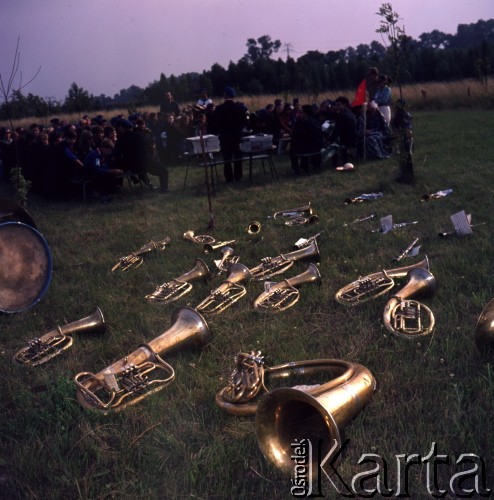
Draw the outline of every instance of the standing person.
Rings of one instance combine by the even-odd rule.
[[[212,115],[211,131],[219,136],[220,147],[224,162],[224,174],[226,182],[241,181],[243,176],[242,162],[240,148],[240,143],[243,129],[247,124],[247,115],[245,106],[232,100],[236,95],[235,90],[231,87],[225,87],[224,92],[224,102],[216,107]],[[233,159],[234,165],[232,170],[232,161]]]
[[[180,108],[177,102],[174,100],[171,92],[167,91],[164,95],[165,100],[161,103],[160,108],[160,112],[165,113],[173,113],[175,117],[179,116],[180,114]]]
[[[377,86],[373,99],[377,104],[381,112],[385,118],[389,127],[391,120],[391,109],[392,91],[389,85],[392,83],[391,78],[386,75],[380,75],[378,79]]]
[[[366,74],[365,78],[361,82],[358,87],[353,101],[350,105],[354,108],[361,106],[368,102],[374,95],[376,90],[379,77],[379,73],[378,68],[374,67],[369,67]]]
[[[333,158],[333,162],[334,166],[346,164],[349,160],[349,149],[354,149],[357,145],[357,118],[351,109],[349,100],[344,96],[339,96],[334,102],[334,120],[335,126],[331,138],[333,142],[337,143],[340,147]]]

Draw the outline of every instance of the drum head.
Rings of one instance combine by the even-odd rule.
[[[0,225],[0,312],[13,313],[25,310],[35,305],[44,295],[50,285],[52,270],[52,262],[49,247],[40,233],[30,226],[19,222],[7,222]]]
[[[36,225],[33,219],[29,213],[21,206],[13,201],[8,199],[0,199],[0,224],[6,222],[21,222],[30,226],[36,229]]]

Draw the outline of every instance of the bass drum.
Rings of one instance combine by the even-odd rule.
[[[0,199],[0,224],[7,222],[21,222],[30,226],[36,229],[36,225],[33,219],[29,213],[20,205],[11,200],[7,199]]]
[[[0,312],[9,313],[14,313],[26,310],[38,303],[46,292],[51,281],[52,269],[52,260],[50,251],[46,241],[38,231],[29,225],[19,222],[6,222],[0,225]]]

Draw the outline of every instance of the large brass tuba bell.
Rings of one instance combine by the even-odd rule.
[[[429,269],[429,261],[427,255],[423,260],[415,264],[388,270],[384,270],[359,278],[355,281],[338,290],[335,296],[336,301],[341,304],[347,306],[353,306],[358,305],[368,300],[376,298],[392,289],[395,285],[394,278],[404,278],[411,269],[420,268]]]
[[[410,339],[420,336],[427,335],[433,331],[435,324],[435,319],[433,313],[428,307],[413,299],[418,298],[423,298],[431,296],[435,293],[437,286],[437,282],[434,276],[427,270],[423,268],[416,268],[410,270],[407,275],[408,280],[407,284],[392,297],[387,303],[384,309],[383,316],[383,323],[387,330],[395,335]]]
[[[40,337],[28,341],[28,345],[19,351],[13,356],[13,360],[20,364],[28,366],[37,366],[42,364],[57,356],[73,345],[73,338],[70,336],[75,333],[103,332],[106,328],[104,317],[99,307],[96,307],[93,313],[89,316],[71,323],[57,327],[57,328],[46,333]]]
[[[211,279],[211,274],[207,265],[200,259],[196,259],[194,268],[177,278],[158,286],[154,292],[145,296],[146,301],[154,302],[164,304],[172,302],[189,293],[192,288],[192,282],[202,279],[207,280]]]
[[[77,389],[77,400],[84,407],[101,411],[105,413],[112,410],[118,411],[137,403],[146,397],[162,389],[171,383],[175,377],[174,369],[160,357],[178,348],[191,347],[202,347],[210,341],[211,335],[208,325],[202,315],[192,308],[184,307],[175,311],[172,315],[172,326],[159,336],[147,343],[142,345],[135,351],[96,374],[85,372],[77,374],[74,378]]]
[[[494,347],[494,299],[492,299],[485,307],[479,317],[476,325],[475,338],[476,347],[480,351],[491,351]]]

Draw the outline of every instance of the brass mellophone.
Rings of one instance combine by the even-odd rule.
[[[433,313],[428,307],[413,299],[429,297],[435,293],[437,286],[437,282],[434,276],[427,270],[423,268],[414,268],[409,271],[407,275],[408,282],[403,288],[393,295],[387,303],[384,309],[383,316],[383,321],[384,325],[389,332],[395,335],[405,338],[412,339],[419,336],[423,336],[427,335],[433,331],[435,324],[435,319]]]
[[[476,346],[479,351],[492,351],[494,347],[494,299],[491,299],[489,303],[485,307],[481,313],[477,321],[475,335],[475,340]]]
[[[429,269],[429,261],[426,255],[423,260],[415,264],[388,270],[384,270],[359,278],[355,281],[338,290],[335,296],[336,301],[341,304],[347,306],[353,306],[361,304],[368,300],[376,298],[392,289],[395,285],[394,278],[404,278],[410,270],[416,268],[422,268]]]
[[[281,312],[293,306],[299,300],[300,294],[298,287],[303,284],[320,282],[321,276],[319,270],[315,264],[311,263],[303,273],[270,286],[267,290],[262,293],[254,300],[253,305],[254,309],[273,312]]]
[[[143,344],[135,351],[96,374],[89,372],[78,373],[74,378],[77,389],[77,400],[84,407],[106,413],[112,410],[118,411],[137,403],[146,397],[162,389],[171,383],[175,377],[174,369],[160,357],[178,348],[191,347],[201,347],[210,342],[211,334],[208,326],[202,315],[192,308],[184,307],[175,311],[172,316],[172,326],[159,336],[147,343]]]
[[[250,270],[251,279],[254,281],[262,281],[284,272],[292,266],[297,261],[312,258],[319,259],[319,250],[317,242],[315,238],[311,238],[310,244],[296,250],[273,258],[267,257],[261,260],[261,264],[251,269]]]
[[[48,332],[40,337],[28,341],[27,346],[20,350],[13,356],[13,360],[18,363],[27,366],[37,366],[42,364],[59,355],[73,345],[73,338],[70,336],[75,333],[103,332],[106,328],[105,320],[99,307],[96,307],[93,313],[89,316],[74,322],[65,325],[59,326],[55,329]]]
[[[207,265],[200,259],[196,259],[194,268],[177,278],[158,286],[154,292],[145,296],[146,300],[163,304],[172,302],[176,300],[190,292],[192,288],[192,282],[202,279],[206,281],[211,278],[211,274]]]
[[[244,286],[239,283],[250,279],[250,271],[244,264],[237,263],[230,266],[227,278],[200,303],[195,307],[199,312],[206,315],[215,315],[222,312],[243,297],[247,292]]]
[[[113,266],[112,271],[113,272],[117,270],[126,271],[132,268],[138,268],[143,262],[143,257],[141,256],[154,250],[162,251],[166,249],[166,245],[170,243],[171,239],[167,237],[160,241],[156,242],[152,240],[148,243],[142,246],[138,251],[132,252],[128,255],[120,258],[118,262]]]

